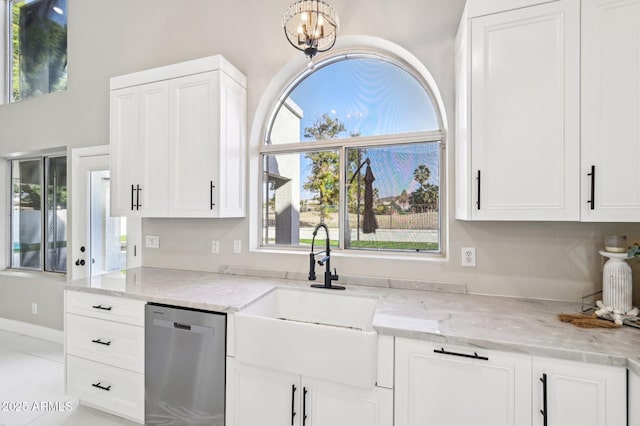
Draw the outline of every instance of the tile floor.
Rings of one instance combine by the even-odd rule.
[[[0,426],[20,426],[24,425],[37,426],[88,426],[137,425],[128,421],[78,404],[78,400],[64,394],[64,358],[62,345],[22,335],[0,330]],[[16,411],[23,406],[26,410]]]

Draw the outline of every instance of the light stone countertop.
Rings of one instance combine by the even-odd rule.
[[[559,302],[414,290],[408,290],[348,285],[345,294],[374,296],[379,298],[373,325],[380,334],[438,342],[454,345],[468,345],[479,348],[498,350],[623,367],[640,374],[640,330],[629,327],[617,329],[581,329],[558,320],[557,313],[579,313],[579,304]],[[309,282],[271,278],[144,267],[129,270],[125,273],[115,273],[68,282],[65,287],[72,290],[96,292],[179,306],[230,313],[241,309],[276,287],[308,287]]]

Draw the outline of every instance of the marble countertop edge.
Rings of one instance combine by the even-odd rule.
[[[447,344],[592,363],[626,368],[640,376],[640,331],[629,328],[613,330],[584,330],[559,322],[555,316],[559,313],[575,307],[572,303],[472,295],[449,292],[431,292],[411,283],[404,288],[387,288],[353,285],[346,290],[349,294],[379,298],[372,326],[382,335],[422,340]],[[117,273],[88,279],[71,281],[63,284],[64,289],[135,299],[155,303],[227,313],[232,313],[242,309],[278,287],[308,287],[308,281],[286,279],[281,277],[262,277],[224,273],[189,271],[144,267],[131,270],[125,274]]]

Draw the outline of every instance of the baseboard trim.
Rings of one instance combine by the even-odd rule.
[[[9,319],[4,318],[0,318],[0,330],[4,330],[19,334],[21,334],[61,344],[64,342],[64,335],[63,331],[42,326]]]

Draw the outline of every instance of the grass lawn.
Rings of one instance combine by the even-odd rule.
[[[433,251],[438,250],[438,244],[434,242],[403,242],[381,241],[351,241],[351,247],[354,248],[382,249],[395,250],[429,251]],[[316,240],[315,244],[315,248],[323,248],[325,244],[324,240]],[[300,239],[300,244],[311,245],[312,239]],[[338,240],[331,240],[330,245],[333,247],[338,247]]]

